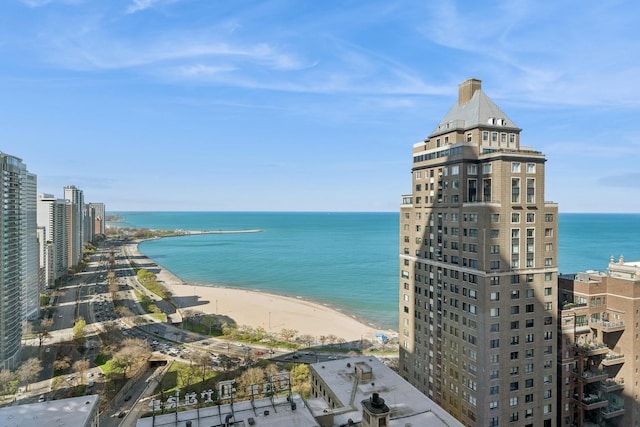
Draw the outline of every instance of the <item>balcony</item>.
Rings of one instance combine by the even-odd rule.
[[[584,410],[592,410],[606,407],[609,405],[609,401],[606,398],[591,394],[591,395],[586,396],[579,402],[581,406]]]
[[[626,412],[623,405],[612,405],[610,404],[600,409],[600,413],[604,419],[609,419],[622,415]]]
[[[601,383],[601,388],[604,392],[608,392],[608,393],[616,391],[623,390],[624,388],[624,382],[621,380],[607,379]]]
[[[618,354],[611,351],[602,359],[601,364],[604,366],[611,366],[615,365],[622,364],[625,362],[625,356],[622,354]]]
[[[616,321],[616,322],[596,320],[592,320],[590,323],[593,327],[599,329],[603,332],[607,333],[623,331],[625,330],[625,325],[623,321]]]
[[[607,372],[600,370],[587,370],[582,373],[581,378],[582,378],[582,382],[586,383],[590,383],[607,380],[608,376]]]
[[[576,348],[578,352],[582,353],[587,356],[603,355],[609,353],[609,349],[606,344],[600,343],[601,344],[588,343],[586,344],[578,344]]]

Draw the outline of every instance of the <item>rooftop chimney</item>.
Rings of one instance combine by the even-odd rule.
[[[466,103],[470,101],[474,94],[477,90],[481,89],[481,80],[471,78],[467,80],[459,85],[459,95],[458,104],[461,105]]]

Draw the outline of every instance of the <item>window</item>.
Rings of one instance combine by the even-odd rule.
[[[519,203],[520,201],[520,179],[518,178],[512,178],[512,193],[511,202],[514,203]]]
[[[485,163],[482,168],[483,174],[491,174],[492,172],[492,164],[490,163]]]
[[[489,137],[489,132],[487,131],[483,131],[482,134],[482,140],[484,141],[488,141]]]
[[[499,332],[500,327],[499,329],[500,324],[498,323],[493,323],[495,324],[491,324],[490,328],[490,332],[495,333],[495,332]]]
[[[545,214],[545,222],[553,222],[554,220],[554,215],[550,213],[546,213],[548,214]]]
[[[499,238],[499,229],[491,229],[490,233],[490,237],[493,238]]]
[[[499,348],[499,339],[493,339],[491,340],[490,341],[490,348]]]
[[[492,136],[492,142],[497,142],[497,138],[498,134],[497,132],[492,132],[491,138]]]
[[[499,317],[499,308],[491,308],[490,311],[490,316],[493,317]]]
[[[499,292],[491,292],[490,295],[490,300],[493,301],[499,301]]]
[[[528,418],[532,418],[533,416],[533,409],[529,408],[527,409],[525,409],[525,419]]]
[[[519,306],[515,305],[517,306],[511,306],[510,309],[510,313],[511,315],[515,315],[519,314]]]
[[[513,422],[518,421],[519,417],[518,416],[518,412],[512,412],[510,415],[510,422]]]
[[[518,275],[512,275],[511,278],[511,284],[519,284],[520,282],[520,276]]]
[[[527,178],[526,182],[527,184],[526,202],[532,204],[530,203],[535,203],[535,179],[533,178]]]
[[[534,289],[528,289],[525,291],[526,297],[527,298],[533,298],[534,296]]]
[[[506,133],[502,133],[500,134],[501,138],[501,143],[506,143]]]
[[[532,373],[534,370],[534,364],[532,363],[527,363],[529,364],[525,364],[525,370],[524,368],[525,373]]]
[[[525,323],[526,328],[529,328],[534,327],[534,319],[527,319],[526,318]]]
[[[534,356],[534,349],[526,349],[525,352],[525,357],[528,358],[533,358]]]
[[[492,213],[491,216],[491,222],[494,223],[499,223],[500,221],[500,214],[496,213]]]
[[[545,243],[545,251],[549,252],[553,251],[553,243]]]
[[[518,345],[519,343],[519,336],[515,335],[517,336],[512,336],[510,341],[510,345]]]
[[[489,404],[489,409],[492,410],[497,410],[499,406],[499,405],[498,401],[491,401]]]
[[[534,341],[534,334],[526,334],[525,337],[525,342],[528,343],[533,343]]]
[[[529,223],[534,223],[535,221],[535,213],[527,213],[526,216],[526,222]]]
[[[512,290],[511,293],[511,299],[519,299],[520,295],[519,296],[520,292],[519,290]]]
[[[525,388],[529,388],[533,387],[534,381],[532,378],[525,380]]]
[[[548,257],[544,259],[544,265],[547,266],[552,266],[553,264],[553,258]]]
[[[529,173],[535,173],[536,169],[536,167],[535,163],[527,163],[526,166],[526,172]]]
[[[451,167],[451,175],[459,175],[459,165],[454,165],[452,166]]]
[[[511,397],[509,402],[510,406],[517,406],[518,404],[518,397]]]
[[[499,386],[491,386],[490,389],[490,395],[495,395],[499,394]]]
[[[477,175],[477,165],[468,165],[467,169],[467,173],[470,175]]]
[[[514,173],[520,173],[521,171],[521,166],[520,162],[512,162],[511,167],[511,172]]]
[[[515,376],[519,375],[519,367],[517,366],[514,366],[510,367],[510,374],[511,376]]]
[[[553,237],[553,229],[551,228],[545,228],[545,237]]]
[[[531,313],[534,312],[534,304],[528,304],[525,306],[525,310],[527,313]]]
[[[519,357],[519,352],[517,351],[513,352],[511,352],[510,355],[510,359],[513,360],[517,360]]]
[[[519,329],[519,321],[512,321],[510,324],[510,326],[511,330],[515,330]]]
[[[511,214],[511,223],[515,223],[514,224],[520,223],[520,213],[515,212]]]

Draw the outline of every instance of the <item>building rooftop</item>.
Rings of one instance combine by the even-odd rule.
[[[317,398],[306,400],[315,416],[320,416],[324,414],[333,413],[333,426],[348,425],[350,419],[356,425],[362,421],[362,402],[371,399],[374,393],[378,394],[389,408],[390,412],[390,427],[411,425],[415,426],[448,427],[463,426],[460,422],[402,378],[378,359],[374,357],[356,357],[345,359],[316,363],[310,366],[312,370],[331,390],[342,405],[342,407],[331,408],[323,398]],[[356,367],[360,372],[360,376],[356,371]],[[367,378],[362,380],[358,378]]]
[[[286,395],[274,396],[273,400],[266,398],[247,401],[234,402],[233,406],[227,404],[180,412],[158,415],[154,417],[141,418],[137,422],[136,427],[174,427],[187,425],[189,420],[191,427],[205,427],[227,425],[226,422],[232,422],[234,427],[245,427],[254,426],[258,427],[287,426],[317,427],[318,424],[300,396],[293,393],[288,401]]]
[[[481,84],[479,80],[471,79],[461,84],[461,93],[458,102],[452,107],[429,137],[452,131],[457,128],[464,129],[468,129],[481,126],[512,129],[513,130],[520,130],[517,126],[481,89]],[[466,90],[466,94],[462,93]]]
[[[97,415],[98,395],[80,396],[79,397],[12,406],[0,408],[0,425],[3,427],[40,427],[48,425],[77,427],[86,425],[89,418],[94,415]]]

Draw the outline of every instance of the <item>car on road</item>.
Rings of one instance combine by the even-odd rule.
[[[124,401],[128,401],[130,400],[132,396],[131,395],[127,395],[124,399]]]
[[[45,399],[45,395],[44,394],[40,395],[40,396],[38,400],[38,402],[43,402],[47,399]]]
[[[258,350],[257,352],[256,350],[256,355],[264,355],[264,351]]]

